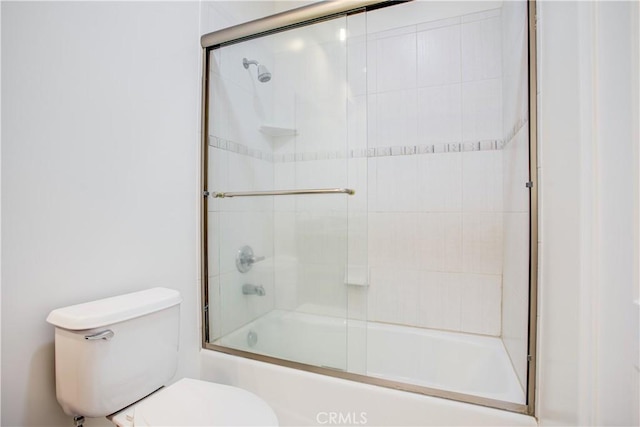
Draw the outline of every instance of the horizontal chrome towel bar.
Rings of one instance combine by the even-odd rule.
[[[265,196],[295,195],[331,194],[343,194],[354,195],[356,190],[345,188],[331,188],[329,189],[311,189],[289,190],[256,191],[252,192],[226,192],[212,193],[212,198],[223,198],[242,197]]]

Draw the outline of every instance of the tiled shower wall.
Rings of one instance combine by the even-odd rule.
[[[508,124],[513,99],[503,92],[514,70],[503,65],[511,51],[504,50],[504,7],[366,34],[364,15],[354,15],[345,22],[333,22],[323,36],[311,26],[306,37],[273,39],[261,46],[244,48],[219,59],[222,71],[212,79],[223,99],[216,106],[223,127],[212,126],[210,171],[216,171],[209,188],[229,190],[346,187],[356,188],[356,196],[317,196],[213,201],[208,226],[220,237],[210,252],[211,291],[220,302],[222,334],[273,308],[294,309],[344,316],[347,308],[351,317],[414,326],[496,335],[509,328],[501,317],[516,314],[512,305],[503,307],[503,299],[511,298],[510,290],[502,289],[503,277],[514,272],[505,266],[503,246],[513,242],[503,231],[510,213],[512,161],[505,159],[507,138],[516,125]],[[250,243],[258,254],[272,258],[243,277],[234,272],[233,253],[214,252],[220,247],[231,249]],[[241,67],[241,59],[252,54],[272,70],[273,80],[263,85]],[[267,298],[247,298],[237,291],[244,280],[267,287]],[[264,125],[285,129],[281,136],[259,131]],[[348,282],[369,286],[345,286],[344,260],[348,258]],[[348,30],[348,44],[336,37],[344,27]],[[335,114],[323,118],[318,112],[327,110]],[[348,86],[342,83],[346,67]]]
[[[292,129],[292,134],[272,137],[274,164],[274,186],[279,189],[338,188],[347,187],[347,124],[345,75],[347,55],[346,41],[339,36],[346,27],[346,18],[339,18],[277,35],[272,40],[274,55],[274,125],[284,129]],[[347,295],[344,283],[344,266],[347,255],[347,195],[314,195],[275,198],[274,212],[276,307],[280,309],[293,310],[344,317],[347,309]]]
[[[213,51],[211,56],[210,83],[209,152],[208,187],[211,192],[265,190],[273,190],[273,166],[270,141],[259,129],[268,120],[272,111],[273,88],[256,80],[256,66],[244,69],[242,62],[244,57],[268,64],[272,62],[272,55],[261,39]],[[253,198],[221,199],[209,198],[208,228],[209,250],[208,256],[210,336],[213,340],[242,326],[274,308],[273,257],[273,198]],[[241,274],[236,267],[235,258],[240,248],[248,244],[257,256],[266,256],[265,260],[255,264],[249,272]],[[242,295],[243,284],[262,285],[266,291],[266,296]]]
[[[376,149],[375,157],[368,157],[368,252],[370,272],[368,303],[368,320],[424,327],[493,335],[501,334],[501,305],[503,217],[502,136],[502,73],[501,10],[493,10],[400,28],[369,35],[367,42],[367,84],[364,92],[354,97],[354,104],[367,102],[368,146]]]
[[[503,117],[503,135],[505,135],[505,147],[503,151],[503,174],[504,230],[503,245],[504,249],[503,268],[502,338],[521,384],[526,386],[528,335],[529,282],[529,191],[525,185],[529,178],[529,135],[528,112],[528,59],[527,4],[523,1],[505,2],[502,9],[503,17],[502,43],[503,47],[503,102],[505,107]]]

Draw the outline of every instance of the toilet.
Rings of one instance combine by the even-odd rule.
[[[177,368],[181,295],[177,291],[165,288],[155,288],[52,310],[46,321],[55,326],[55,363],[57,400],[65,412],[76,419],[76,425],[81,425],[84,417],[107,417],[116,426],[210,426],[247,425],[278,426],[277,417],[269,405],[257,396],[240,388],[193,379],[185,378],[165,387],[174,376]]]

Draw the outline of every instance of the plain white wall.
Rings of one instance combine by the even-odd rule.
[[[540,2],[538,15],[539,67],[540,227],[540,307],[538,367],[538,416],[542,425],[637,425],[639,421],[638,380],[638,306],[632,301],[638,297],[638,211],[638,80],[639,8],[637,2],[545,2]]]
[[[199,323],[198,249],[199,63],[199,2],[2,2],[2,229],[2,291],[2,426],[36,426],[71,425],[71,418],[63,414],[55,399],[53,327],[44,322],[47,315],[54,308],[156,286],[175,288],[182,293],[181,356],[177,376],[198,376]],[[86,425],[96,425],[107,421],[93,420]]]

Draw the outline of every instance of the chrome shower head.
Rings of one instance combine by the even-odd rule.
[[[271,78],[271,74],[265,66],[260,64],[255,60],[248,60],[247,58],[243,58],[243,65],[245,69],[249,69],[249,65],[257,65],[257,77],[260,82],[268,82]]]
[[[268,82],[271,78],[271,74],[264,65],[258,65],[257,72],[257,77],[260,82]]]

